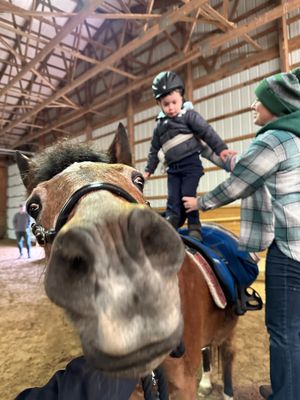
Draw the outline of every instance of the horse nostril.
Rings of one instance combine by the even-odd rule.
[[[152,210],[135,208],[128,217],[128,237],[127,248],[131,255],[136,261],[138,257],[141,259],[146,255],[152,266],[167,274],[174,274],[181,267],[185,254],[183,244],[177,232],[160,216]]]
[[[94,242],[89,231],[81,227],[67,230],[58,235],[54,242],[51,255],[47,267],[45,279],[45,287],[47,295],[53,302],[74,312],[84,312],[84,305],[92,292],[94,287],[93,276],[93,270],[95,266],[95,258],[93,252],[93,246]],[[77,299],[80,295],[80,301]]]
[[[136,307],[139,303],[140,305],[140,298],[135,292],[133,295],[133,302]]]
[[[93,244],[94,244],[93,240],[89,231],[82,228],[71,228],[56,238],[52,251],[52,256],[49,263],[48,270],[51,275],[52,272],[58,274],[62,280],[70,281],[73,285],[76,280],[80,280],[85,277],[91,274],[94,264]]]
[[[83,258],[79,256],[74,256],[76,257],[72,258],[68,261],[68,265],[70,274],[79,278],[88,273],[89,267],[87,263]]]

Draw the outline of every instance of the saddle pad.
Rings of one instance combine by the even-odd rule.
[[[232,233],[217,225],[213,224],[203,224],[201,230],[203,238],[202,242],[188,235],[188,230],[183,228],[178,230],[185,244],[192,247],[197,251],[208,261],[217,277],[224,291],[226,297],[229,302],[236,302],[237,298],[237,287],[249,287],[257,277],[258,271],[257,259],[253,259],[253,254],[238,249],[238,239]]]
[[[180,232],[183,241],[187,247],[192,249],[200,254],[206,261],[212,270],[213,274],[217,277],[219,283],[224,293],[227,300],[231,303],[236,301],[236,288],[233,276],[229,270],[226,262],[223,257],[219,257],[215,252],[202,242],[199,241],[187,235],[183,234],[182,229]]]
[[[222,289],[216,276],[208,263],[198,252],[193,253],[187,252],[189,257],[191,257],[195,260],[198,267],[202,273],[205,280],[209,288],[212,297],[215,303],[219,308],[223,309],[226,307],[227,303],[224,293]]]

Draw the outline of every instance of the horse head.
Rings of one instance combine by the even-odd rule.
[[[177,276],[185,256],[184,247],[176,231],[161,217],[146,204],[143,194],[143,175],[131,166],[131,155],[127,136],[124,126],[120,125],[108,152],[101,154],[85,146],[61,143],[31,159],[17,152],[17,162],[23,182],[28,192],[27,211],[36,221],[35,229],[42,233],[46,257],[45,289],[48,296],[53,302],[65,309],[79,333],[84,353],[88,361],[98,369],[121,376],[141,376],[154,369],[179,342],[183,332],[183,322]]]

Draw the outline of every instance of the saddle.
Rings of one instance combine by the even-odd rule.
[[[191,252],[199,252],[208,263],[218,280],[226,298],[227,303],[233,307],[237,315],[243,315],[247,311],[261,310],[263,306],[262,300],[259,294],[250,285],[254,282],[257,277],[259,272],[257,264],[249,252],[238,250],[238,242],[235,236],[216,225],[203,224],[201,230],[203,238],[202,242],[188,235],[187,229],[180,229],[179,233],[184,243]]]

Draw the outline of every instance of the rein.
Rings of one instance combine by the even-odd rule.
[[[131,203],[138,203],[136,199],[125,190],[115,185],[110,183],[100,182],[96,182],[85,185],[74,192],[71,196],[66,202],[59,213],[57,221],[54,229],[45,230],[44,226],[34,223],[31,225],[32,231],[36,238],[39,245],[44,246],[48,243],[51,244],[54,240],[57,234],[67,221],[70,214],[81,197],[91,192],[101,190],[105,190],[117,195],[118,196],[123,198]],[[145,202],[145,204],[150,205],[149,202]]]

